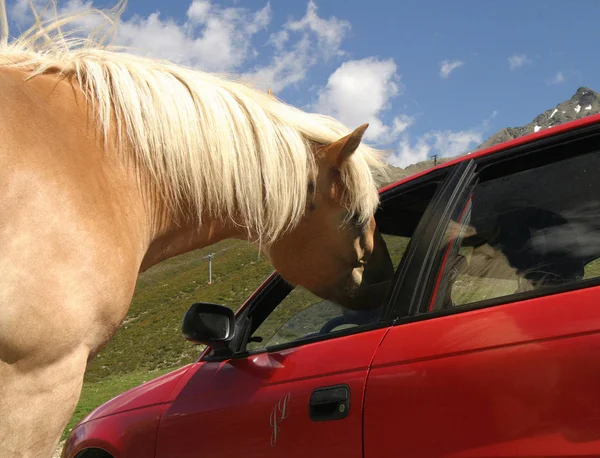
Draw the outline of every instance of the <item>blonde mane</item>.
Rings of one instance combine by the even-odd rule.
[[[239,217],[238,223],[257,236],[261,243],[269,244],[298,223],[304,214],[307,195],[307,184],[315,172],[314,152],[310,143],[327,144],[349,133],[349,129],[331,117],[302,111],[229,76],[211,74],[169,62],[122,52],[101,43],[114,28],[125,4],[124,0],[109,12],[91,9],[67,16],[56,16],[48,21],[42,21],[31,3],[35,24],[11,43],[1,39],[5,33],[6,11],[2,8],[0,19],[0,67],[19,67],[31,71],[32,77],[48,72],[57,72],[76,81],[88,98],[97,115],[99,128],[105,137],[115,127],[122,150],[131,149],[173,204],[190,203],[201,222],[203,215]],[[343,204],[364,222],[380,202],[372,170],[384,171],[384,165],[379,151],[362,144],[341,172],[347,189]],[[109,28],[101,39],[95,40],[92,35],[78,39],[74,33],[67,34],[61,29],[88,14],[99,14],[108,21]]]

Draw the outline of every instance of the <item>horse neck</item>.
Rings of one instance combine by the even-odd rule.
[[[169,258],[211,245],[225,239],[231,238],[246,239],[245,235],[230,222],[204,216],[200,225],[195,218],[185,215],[177,215],[165,209],[164,202],[159,200],[146,207],[151,209],[151,215],[148,219],[150,239],[148,246],[140,267],[140,273]]]

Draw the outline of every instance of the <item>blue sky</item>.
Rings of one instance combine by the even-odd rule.
[[[333,115],[353,127],[368,121],[367,142],[390,151],[389,163],[405,166],[435,154],[453,156],[467,151],[501,128],[526,124],[538,114],[571,97],[580,85],[600,90],[600,60],[595,58],[600,32],[596,25],[600,12],[600,2],[592,0],[566,1],[432,1],[264,0],[129,0],[116,43],[137,48],[139,52],[169,59],[206,70],[239,73],[261,87],[271,87],[280,98],[296,106]],[[8,0],[12,34],[27,23],[26,0]],[[87,3],[99,7],[111,7],[116,1],[57,0],[60,9],[76,9]],[[43,5],[47,0],[35,0],[36,4]]]

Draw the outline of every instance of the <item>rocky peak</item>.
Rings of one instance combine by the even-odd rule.
[[[585,87],[580,87],[570,99],[561,103],[537,116],[527,125],[520,127],[505,128],[490,137],[476,149],[481,149],[534,132],[544,129],[550,128],[560,124],[578,119],[594,114],[600,113],[600,94],[589,88]]]
[[[586,106],[598,102],[598,93],[589,88],[585,87],[580,87],[571,99],[571,101],[578,103],[582,106]]]

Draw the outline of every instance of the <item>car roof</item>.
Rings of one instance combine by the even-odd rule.
[[[600,113],[575,120],[567,122],[561,124],[524,135],[515,139],[500,143],[484,149],[469,153],[464,154],[453,159],[438,165],[410,175],[387,185],[379,189],[380,194],[408,182],[437,170],[449,167],[461,162],[486,156],[490,156],[515,147],[545,138],[554,136],[567,131],[578,129],[594,124],[600,123]]]

